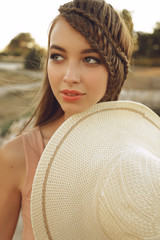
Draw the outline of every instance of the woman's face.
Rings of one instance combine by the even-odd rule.
[[[48,71],[48,76],[52,91],[59,103],[64,112],[66,118],[70,117],[73,114],[81,112],[87,109],[98,102],[104,95],[106,91],[108,79],[108,71],[102,63],[101,59],[99,55],[90,45],[83,36],[69,25],[65,19],[59,18],[53,28],[51,33],[49,50]]]

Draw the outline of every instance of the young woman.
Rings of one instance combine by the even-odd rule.
[[[60,14],[56,18],[51,25],[48,40],[48,55],[46,63],[46,72],[42,89],[42,95],[38,106],[33,116],[35,121],[34,128],[29,131],[25,131],[17,137],[5,144],[0,151],[0,239],[11,240],[16,227],[20,209],[22,210],[23,224],[23,239],[34,239],[31,223],[30,214],[30,196],[32,188],[32,184],[36,168],[41,155],[50,138],[60,125],[68,118],[74,114],[82,112],[99,102],[109,101],[113,101],[117,100],[125,79],[127,78],[130,57],[132,52],[133,46],[130,34],[123,21],[113,7],[102,0],[75,0],[61,6],[59,10]]]

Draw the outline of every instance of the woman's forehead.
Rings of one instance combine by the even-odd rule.
[[[50,38],[50,46],[59,44],[64,46],[69,44],[73,44],[72,45],[73,48],[76,44],[79,48],[83,47],[87,48],[91,48],[90,44],[89,43],[82,34],[81,34],[76,30],[63,18],[59,18],[54,25],[51,31]]]

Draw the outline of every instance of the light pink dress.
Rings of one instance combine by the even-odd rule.
[[[24,133],[22,135],[24,150],[26,165],[26,171],[25,182],[22,191],[22,208],[21,208],[23,223],[23,240],[34,240],[33,230],[32,227],[31,223],[30,206],[30,202],[32,186],[33,181],[38,162],[44,149],[44,145],[41,133],[39,128],[37,127],[32,130]]]

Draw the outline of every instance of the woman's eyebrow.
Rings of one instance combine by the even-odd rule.
[[[67,51],[63,48],[57,45],[53,44],[49,47],[49,50],[54,49],[61,50],[59,51],[65,52]]]
[[[89,48],[87,49],[85,49],[81,51],[81,54],[90,53],[98,53],[98,50],[97,49]],[[54,49],[59,50],[66,53],[66,51],[63,47],[53,44],[49,47],[49,50]]]
[[[81,51],[81,54],[88,53],[98,53],[98,50],[97,49],[89,48],[90,49],[85,49]]]

